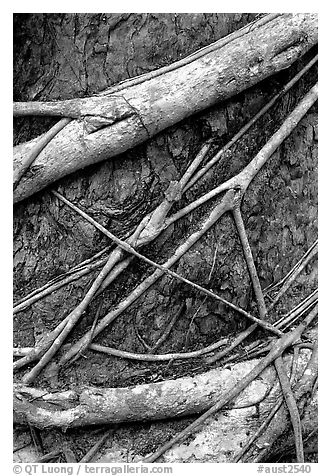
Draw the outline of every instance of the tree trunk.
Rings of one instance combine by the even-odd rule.
[[[254,14],[27,14],[14,16],[15,47],[14,54],[14,101],[59,101],[90,96],[135,76],[169,66],[210,43],[226,37],[255,19]],[[212,140],[211,155],[226,144],[317,52],[313,48],[287,68],[250,87],[226,100],[192,97],[204,109],[189,117],[191,97],[186,96],[187,104],[175,104],[174,111],[179,114],[171,126],[139,145],[109,160],[108,151],[101,161],[63,178],[52,186],[117,236],[127,237],[146,214],[162,202],[164,193],[171,182],[180,179],[204,143]],[[317,107],[313,106],[300,123],[254,179],[244,198],[242,212],[259,277],[263,288],[283,278],[317,238]],[[215,300],[168,276],[164,276],[97,337],[95,343],[131,352],[146,353],[163,335],[172,320],[176,319],[171,331],[157,350],[162,353],[195,351],[230,335],[232,339],[249,325],[245,318]],[[111,244],[109,239],[52,195],[46,189],[14,205],[14,282],[15,302],[52,280],[56,283],[60,276]],[[56,379],[49,368],[38,377],[35,386],[48,392],[69,390],[80,395],[81,388],[119,389],[190,377],[210,371],[210,366],[199,358],[170,362],[135,362],[88,351],[84,356],[61,372]],[[239,239],[230,215],[225,215],[171,269],[256,315],[256,306]],[[175,206],[176,211],[241,171],[259,151],[316,81],[317,71],[316,65],[252,127],[211,170],[206,177],[189,190]],[[51,332],[82,299],[100,270],[101,264],[14,315],[14,342],[16,347],[31,347]],[[100,319],[112,309],[154,269],[134,258],[123,274],[91,302],[79,324],[67,339],[70,348],[91,328],[97,313]],[[145,456],[188,423],[184,418],[138,425],[133,423],[118,432],[123,449],[134,445],[136,455]],[[193,213],[172,225],[148,247],[143,248],[141,252],[159,263],[164,263],[187,236],[199,229],[205,217],[219,199],[215,198]],[[270,322],[274,322],[289,311],[317,287],[317,264],[314,258],[270,314]],[[53,118],[17,117],[14,122],[16,146],[43,134],[55,123]],[[81,458],[95,439],[89,432],[68,429],[67,438],[77,447]],[[51,147],[52,141],[40,155],[17,189],[17,194],[45,172],[46,167],[38,162]],[[54,430],[47,428],[41,432],[46,452],[50,451],[58,437]],[[292,32],[297,40],[302,26],[310,16],[285,15],[272,21],[294,21],[299,17],[301,27]],[[187,444],[183,443],[181,450],[164,456],[170,461],[184,461],[183,452]],[[294,40],[289,52],[289,63],[309,38],[304,43]],[[122,461],[119,448],[110,444],[103,452],[115,450],[111,461]],[[145,83],[136,84],[130,89],[125,81],[120,94],[147,87]],[[221,455],[201,455],[200,461],[221,461]],[[65,128],[84,127],[82,122],[74,120]],[[195,455],[202,444],[198,433],[194,447]],[[218,420],[226,417],[223,413],[216,416],[213,428],[220,427]],[[95,133],[106,137],[112,125]],[[67,148],[82,145],[75,136]],[[247,343],[268,335],[259,331]],[[158,130],[158,124],[152,123],[150,134]],[[26,370],[14,375],[18,383]],[[232,86],[221,84],[222,94]],[[141,97],[129,97],[138,106]],[[98,258],[102,263],[108,255],[104,253]],[[147,120],[150,104],[143,111]],[[212,439],[204,436],[203,445]],[[109,142],[101,146],[109,151]],[[192,453],[185,461],[194,461]],[[249,52],[256,59],[252,45]],[[237,64],[233,61],[226,72]],[[163,76],[152,78],[157,83]],[[215,59],[216,51],[208,54]],[[316,422],[314,409],[311,420]],[[170,120],[162,114],[162,121]]]
[[[34,164],[34,171],[24,178],[14,193],[14,202],[19,201],[44,188],[51,183],[72,172],[122,153],[154,136],[161,131],[194,114],[235,95],[283,69],[287,68],[317,42],[317,15],[299,14],[283,14],[261,25],[253,25],[245,30],[241,36],[222,40],[215,44],[212,51],[209,46],[199,54],[193,55],[189,62],[173,64],[171,68],[154,77],[142,76],[140,82],[136,84],[129,83],[113,93],[111,88],[103,97],[97,97],[44,104],[40,103],[16,104],[14,114],[58,115],[78,119],[65,126],[40,154]],[[18,169],[25,157],[41,138],[37,138],[29,142],[18,146],[14,150],[14,167]]]

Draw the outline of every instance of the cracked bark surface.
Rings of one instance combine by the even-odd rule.
[[[38,107],[41,115],[48,114],[74,118],[38,156],[32,169],[23,178],[14,192],[14,202],[20,201],[66,175],[93,164],[120,154],[154,136],[163,130],[198,112],[237,94],[281,70],[287,68],[317,42],[317,16],[306,14],[284,14],[282,15],[269,15],[252,24],[245,30],[235,32],[214,45],[212,49],[203,50],[190,60],[174,63],[160,75],[158,70],[154,71],[156,77],[142,76],[135,81],[108,89],[106,94],[102,93],[102,97],[90,97],[79,99],[70,99],[61,103],[55,102],[43,103],[33,102],[24,104],[14,103],[14,115],[19,113],[25,115],[29,110],[36,114]],[[16,168],[35,144],[35,140],[14,147],[14,167]]]
[[[119,81],[173,62],[251,21],[254,15],[193,14],[59,15],[17,15],[15,19],[16,44],[14,64],[14,100],[47,100],[68,99],[94,93]],[[223,145],[302,65],[299,60],[292,68],[264,81],[247,91],[182,122],[117,158],[90,167],[62,180],[57,189],[83,208],[102,224],[119,236],[129,233],[145,214],[159,204],[170,181],[178,179],[204,141],[213,135],[219,145]],[[317,238],[317,114],[315,105],[291,135],[275,153],[272,160],[258,175],[247,192],[242,211],[260,278],[264,287],[281,278]],[[216,302],[167,277],[163,277],[106,332],[100,335],[98,343],[137,352],[146,352],[135,332],[136,328],[150,346],[157,341],[173,314],[185,303],[183,311],[167,341],[161,347],[160,352],[175,352],[184,348],[194,351],[246,326],[245,322]],[[100,233],[57,201],[46,191],[28,199],[14,208],[14,287],[16,300],[103,248],[108,242]],[[174,270],[213,290],[245,309],[253,311],[255,306],[239,242],[230,218],[226,216],[182,258]],[[88,360],[82,359],[59,376],[56,388],[66,389],[75,384],[122,387],[177,376],[188,375],[205,370],[199,360],[177,365],[133,363],[88,352]],[[313,83],[316,76],[316,68],[287,95],[236,145],[229,160],[221,161],[202,183],[194,187],[178,206],[182,207],[191,199],[238,172],[262,146]],[[54,328],[64,315],[78,305],[95,273],[57,291],[14,317],[14,345],[31,346],[44,333]],[[150,271],[146,265],[134,260],[126,274],[89,307],[82,323],[69,338],[69,342],[77,340],[92,322],[100,301],[103,314]],[[207,205],[177,223],[143,252],[152,259],[164,261],[173,248],[187,236],[189,230],[195,230],[211,205]],[[288,310],[317,285],[317,268],[315,260],[300,277],[290,294],[276,306],[275,317]],[[15,120],[15,143],[26,141],[47,130],[54,121],[47,118],[20,118]],[[150,436],[147,427],[135,427],[132,431],[142,454],[149,452],[152,443],[159,444],[174,427],[160,423]],[[46,374],[39,377],[38,385],[50,388],[52,381]],[[71,433],[80,443],[79,451],[87,445],[84,435]],[[209,283],[208,279],[217,245],[216,264]],[[44,434],[45,445],[51,445],[51,434]],[[195,314],[187,340],[187,329]]]

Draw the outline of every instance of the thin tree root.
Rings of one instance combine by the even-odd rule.
[[[185,308],[185,303],[183,302],[180,307],[178,311],[173,315],[169,323],[163,333],[157,341],[157,342],[150,347],[150,352],[153,352],[159,348],[166,340],[170,334],[175,324]]]
[[[114,433],[115,432],[115,428],[111,428],[113,429],[108,430],[92,447],[79,462],[82,463],[86,463],[91,462],[98,451]]]
[[[224,338],[204,348],[195,351],[179,353],[159,354],[153,354],[149,353],[145,354],[141,354],[123,351],[109,347],[91,343],[89,345],[89,349],[94,351],[121,358],[133,360],[154,362],[163,361],[168,361],[186,359],[195,358],[208,353],[228,343],[228,339]],[[26,348],[14,348],[13,356],[25,356],[33,349],[28,347]],[[151,348],[148,348],[149,352],[151,352]],[[82,356],[82,353],[78,354]]]
[[[259,118],[263,116],[276,102],[279,99],[290,90],[290,89],[318,60],[317,54],[313,59],[282,88],[266,105],[261,108],[255,116],[237,132],[229,142],[211,159],[205,164],[205,166],[198,171],[186,186],[184,189],[184,193],[190,188],[213,166],[217,163],[220,159],[252,126],[257,122]]]
[[[318,249],[316,244],[313,248],[308,254],[305,259],[303,259],[299,266],[291,273],[290,277],[286,280],[269,307],[269,311],[272,309],[285,293],[287,290],[292,284],[296,278],[306,266],[313,258],[313,257],[317,255]]]
[[[235,463],[239,462],[245,454],[251,447],[256,439],[263,433],[264,429],[268,427],[268,426],[271,421],[283,404],[284,400],[282,396],[274,406],[269,414],[262,424],[258,429],[251,437],[241,450],[232,461]],[[299,350],[297,346],[294,346],[294,354],[292,362],[291,376],[290,380],[291,386],[295,378],[299,354]]]
[[[262,17],[226,36],[209,45],[206,46],[181,59],[176,62],[171,64],[141,75],[126,79],[117,84],[106,89],[97,95],[106,96],[116,93],[124,89],[150,80],[161,75],[179,68],[192,62],[208,53],[209,53],[223,47],[230,42],[261,26],[278,17],[281,14],[267,14]]]
[[[136,251],[131,245],[117,237],[97,222],[87,214],[71,203],[66,199],[56,192],[54,192],[58,198],[60,198],[67,204],[91,223],[117,244],[118,244],[120,248],[133,255],[139,258],[143,261],[166,274],[179,280],[189,285],[207,295],[222,302],[224,304],[251,320],[257,323],[264,328],[274,333],[279,336],[282,333],[269,323],[264,322],[230,302],[213,292],[187,279],[166,267],[166,265],[160,265]],[[229,206],[232,210],[233,205],[230,199]],[[118,253],[122,253],[120,249]]]
[[[291,389],[291,385],[286,373],[281,355],[275,359],[275,365],[285,401],[289,411],[294,431],[297,460],[298,463],[304,463],[304,456],[302,438],[302,433],[300,421],[300,417],[293,393]],[[251,250],[246,233],[239,206],[239,204],[233,211],[234,218],[241,241],[246,261],[253,286],[261,319],[265,319],[267,314],[267,310],[262,290],[254,262]],[[278,296],[283,295],[290,284],[298,275],[307,263],[307,257],[294,273],[289,281],[282,289]]]
[[[13,185],[14,191],[19,183],[21,179],[27,171],[39,154],[56,135],[73,119],[69,118],[63,118],[56,124],[47,132],[39,138],[39,139],[33,146],[30,151],[23,160],[25,161],[20,164],[20,167],[15,170],[13,176]]]
[[[317,307],[315,307],[309,314],[302,323],[297,326],[297,328],[278,339],[273,343],[267,356],[264,358],[242,379],[240,383],[231,388],[231,390],[206,412],[186,428],[164,445],[157,451],[143,460],[144,463],[148,463],[156,461],[161,455],[175,444],[187,438],[211,416],[216,413],[243,391],[256,377],[289,347],[298,341],[302,333],[316,317],[317,313]]]
[[[202,349],[190,352],[177,353],[161,354],[139,354],[120,350],[104,346],[97,344],[90,344],[89,347],[92,350],[110,355],[133,360],[154,362],[163,361],[170,361],[175,360],[195,358],[205,354],[213,351],[223,345],[227,344],[228,339],[224,338],[215,343],[208,346]]]
[[[241,173],[233,178],[238,181],[236,187],[240,189],[241,195],[245,191],[252,179],[279,145],[289,134],[297,124],[302,117],[315,101],[317,97],[317,85],[311,89],[311,90],[285,121],[281,127],[272,137],[259,153]],[[107,266],[111,260],[109,260],[97,279],[92,286],[80,305],[71,313],[69,321],[39,362],[24,378],[25,383],[29,383],[37,376],[40,371],[49,361],[59,348],[86,308],[84,306],[88,304],[97,290],[109,269]],[[132,249],[129,250],[133,254],[138,254]],[[114,241],[120,244],[116,236]]]
[[[263,423],[241,450],[236,456],[233,460],[234,463],[238,463],[245,454],[251,447],[256,439],[260,436],[278,411],[281,407],[283,403],[283,399],[281,398],[274,406],[269,414]]]
[[[263,289],[263,292],[266,297],[271,293],[280,287],[286,281],[287,281],[300,265],[305,258],[307,257],[317,244],[319,240],[316,240],[301,258],[282,279],[275,283],[270,284],[270,285]]]
[[[59,280],[53,284],[48,283],[38,290],[32,293],[31,297],[27,297],[20,303],[16,304],[13,310],[13,315],[24,310],[36,302],[40,300],[53,292],[70,283],[77,280],[86,275],[99,268],[106,263],[107,259],[103,259],[93,263],[92,263],[77,271],[72,273],[69,273],[68,276],[63,279]]]
[[[229,191],[225,196],[220,204],[213,209],[201,229],[192,234],[183,244],[179,246],[172,257],[161,267],[139,284],[130,295],[118,304],[116,308],[106,315],[100,322],[95,330],[94,337],[107,327],[112,322],[125,310],[134,302],[153,284],[164,274],[164,270],[175,264],[186,251],[192,247],[223,214],[228,211],[231,203],[233,192]],[[85,335],[73,346],[71,350],[64,355],[60,361],[61,365],[69,361],[75,356],[77,352],[83,352],[87,347],[87,339]],[[185,278],[181,278],[182,281],[186,282]],[[175,273],[176,277],[180,276]]]
[[[14,308],[19,305],[53,285],[67,278],[73,274],[77,272],[82,271],[87,266],[97,261],[97,259],[110,250],[112,246],[107,246],[97,253],[91,257],[77,264],[73,268],[66,272],[50,280],[42,286],[32,291],[22,298],[18,299],[15,303]],[[105,257],[100,261],[100,265],[104,264],[106,261]]]
[[[288,324],[292,324],[294,320],[302,315],[302,313],[306,311],[310,305],[313,305],[318,299],[318,292],[316,288],[310,295],[305,298],[289,312],[276,321],[275,324],[278,327],[282,327],[282,328]]]
[[[308,396],[314,394],[314,387],[317,380],[317,368],[318,364],[317,345],[315,345],[308,363],[301,379],[295,384],[294,391],[300,405],[302,411],[307,400]],[[280,421],[284,418],[281,414],[280,419],[271,423],[270,431],[268,430],[265,435],[261,436],[257,446],[260,450],[256,453],[253,449],[245,458],[245,462],[252,462],[256,463],[265,460],[270,452],[273,442],[286,431],[286,425],[280,425]],[[313,309],[310,314],[314,312]],[[284,415],[285,409],[283,413]]]
[[[280,92],[275,95],[241,130],[210,160],[207,164],[194,175],[188,183],[182,182],[183,188],[184,193],[197,182],[211,167],[217,163],[222,155],[229,149],[252,127],[259,118],[269,110],[278,99],[288,91],[317,61],[318,57],[317,54],[309,63],[282,88]],[[20,300],[15,304],[14,313],[24,309],[38,300],[54,291],[63,285],[63,286],[71,281],[69,278],[68,281],[64,281],[62,285],[59,283],[58,287],[50,287],[47,293],[41,294],[35,300],[28,303],[24,307],[17,309],[16,308],[22,301],[32,297],[31,294]],[[79,279],[81,275],[77,275],[77,277],[71,280]],[[210,149],[210,145],[206,143],[208,150]],[[38,291],[42,292],[43,288]],[[37,290],[32,293],[35,294]],[[187,178],[189,179],[189,174]],[[100,290],[98,294],[102,291]],[[90,270],[86,272],[92,271]]]
[[[287,314],[279,319],[274,325],[278,328],[283,330],[293,324],[298,319],[306,312],[312,308],[317,302],[317,290],[315,290]],[[245,339],[257,329],[257,325],[254,324],[238,335],[236,337],[230,347],[222,350],[217,353],[213,356],[211,356],[205,359],[205,362],[209,364],[214,363],[214,362],[223,358],[235,349]],[[260,350],[261,351],[248,352],[247,357],[250,358],[256,357],[264,353],[268,350],[268,344],[264,344],[267,346],[265,348]],[[234,355],[231,359],[226,360],[226,362],[230,362],[236,358]]]
[[[302,436],[302,431],[300,419],[300,415],[298,409],[295,398],[292,391],[290,381],[287,375],[281,355],[275,361],[275,365],[280,382],[285,402],[289,411],[292,424],[294,432],[297,463],[304,463],[304,454]]]
[[[318,86],[316,83],[285,120],[279,129],[273,135],[251,162],[237,175],[228,180],[193,202],[180,210],[176,213],[167,219],[165,225],[168,226],[206,202],[223,192],[232,188],[241,190],[242,195],[254,177],[278,147],[290,134],[317,99],[318,95]]]

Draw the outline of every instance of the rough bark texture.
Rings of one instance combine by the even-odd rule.
[[[14,409],[16,416],[16,421],[32,424],[37,427],[44,428],[56,426],[65,428],[95,424],[115,423],[129,421],[138,421],[162,419],[203,412],[209,408],[224,394],[233,386],[238,384],[244,375],[256,365],[258,361],[254,360],[248,363],[237,364],[234,369],[213,370],[195,377],[187,377],[180,379],[148,384],[126,388],[110,388],[100,389],[91,387],[79,389],[66,397],[66,394],[58,394],[54,396],[62,406],[64,410],[57,410],[45,395],[45,391],[40,390],[42,405],[20,400],[16,397],[14,404]],[[241,406],[251,406],[262,400],[271,389],[275,380],[275,373],[265,372],[264,377],[247,387],[247,391],[238,398],[234,404],[241,402]],[[14,388],[14,393],[28,394],[29,388]]]
[[[89,388],[81,390],[53,394],[40,390],[17,386],[15,390],[14,408],[16,422],[29,424],[41,428],[58,426],[66,429],[81,426],[102,423],[116,423],[126,421],[163,419],[204,411],[212,405],[234,385],[238,385],[243,377],[259,362],[255,360],[234,365],[232,369],[213,370],[192,378],[185,378],[152,384],[142,385],[132,388],[103,389]],[[246,389],[242,394],[231,403],[221,415],[211,418],[195,432],[190,442],[179,443],[165,453],[161,460],[168,462],[230,462],[240,451],[248,436],[252,435],[261,425],[281,396],[281,393],[274,368],[270,366],[254,381]],[[317,404],[316,398],[302,419],[303,435],[308,435],[312,430],[317,417]],[[277,426],[283,429],[283,445],[288,444],[289,437],[286,433],[289,422],[287,409],[282,406],[277,415]],[[307,350],[301,352],[298,362],[294,382],[300,381],[312,353]],[[112,461],[118,450],[104,448],[102,461]],[[292,357],[288,356],[284,361],[288,374],[291,375]],[[305,387],[305,391],[295,395],[300,403],[309,387]],[[314,388],[315,376],[310,374],[310,388]],[[208,446],[208,455],[204,451],[204,445]],[[134,461],[141,459],[141,455],[136,455]]]
[[[79,118],[66,126],[39,155],[34,164],[34,172],[24,177],[14,193],[14,200],[19,201],[40,190],[51,183],[68,174],[85,167],[120,154],[154,136],[161,131],[192,115],[236,94],[289,66],[317,42],[317,15],[285,14],[254,29],[254,23],[246,34],[191,62],[159,76],[132,86],[125,87],[120,91],[110,92],[101,98],[85,98],[79,111],[76,103],[68,102],[62,105],[59,115]],[[23,158],[28,154],[35,141],[14,148],[14,166],[18,167]],[[54,104],[49,108],[54,110]]]
[[[57,100],[90,95],[129,77],[169,64],[254,20],[254,14],[122,14],[118,15],[66,14],[15,15],[14,100]],[[162,200],[162,194],[171,181],[179,178],[206,139],[214,136],[217,147],[223,145],[286,83],[316,52],[310,51],[290,68],[236,96],[189,118],[120,156],[87,168],[61,180],[56,188],[117,235],[123,236]],[[255,179],[248,190],[243,206],[243,214],[259,275],[264,286],[281,279],[317,238],[317,109],[315,105]],[[98,343],[139,353],[147,351],[137,337],[136,330],[150,345],[156,342],[174,314],[181,311],[175,327],[159,352],[175,352],[200,348],[247,326],[246,322],[220,304],[165,276],[97,339]],[[44,191],[15,206],[14,212],[14,290],[16,300],[102,249],[109,242],[99,232]],[[225,216],[193,249],[184,256],[174,270],[207,287],[246,309],[255,311],[247,270],[231,217]],[[188,375],[206,370],[201,361],[195,359],[184,364],[149,364],[126,361],[88,352],[86,357],[62,372],[57,383],[43,373],[35,385],[48,388],[52,383],[58,391],[75,385],[116,386],[122,387]],[[317,71],[315,67],[235,146],[229,159],[220,162],[207,177],[181,200],[180,207],[241,170],[258,151],[316,80]],[[59,290],[14,317],[14,340],[16,346],[32,346],[45,333],[52,329],[79,303],[95,276],[95,272]],[[152,270],[135,259],[125,274],[91,304],[81,323],[69,338],[75,342],[91,325],[100,304],[102,316]],[[209,203],[175,225],[142,252],[161,263],[169,257],[173,248],[199,226],[199,221],[211,207]],[[134,435],[136,453],[146,454],[188,423],[185,419],[174,423],[160,422],[149,426],[139,425],[123,429],[125,439]],[[292,307],[317,286],[317,266],[314,262],[307,267],[291,290],[273,311],[272,320]],[[43,118],[20,118],[15,120],[15,144],[27,141],[46,131],[56,121]],[[96,441],[82,432],[68,432],[74,439],[79,457]],[[63,438],[56,433],[42,432],[45,449],[52,448],[55,440]]]

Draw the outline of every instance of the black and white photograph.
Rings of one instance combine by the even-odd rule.
[[[284,472],[311,473],[318,462],[318,264],[318,13],[13,13],[13,326],[13,461],[15,474],[115,474],[126,472],[181,474],[180,469],[190,463],[235,463],[245,472],[243,464],[255,463],[253,473]]]

